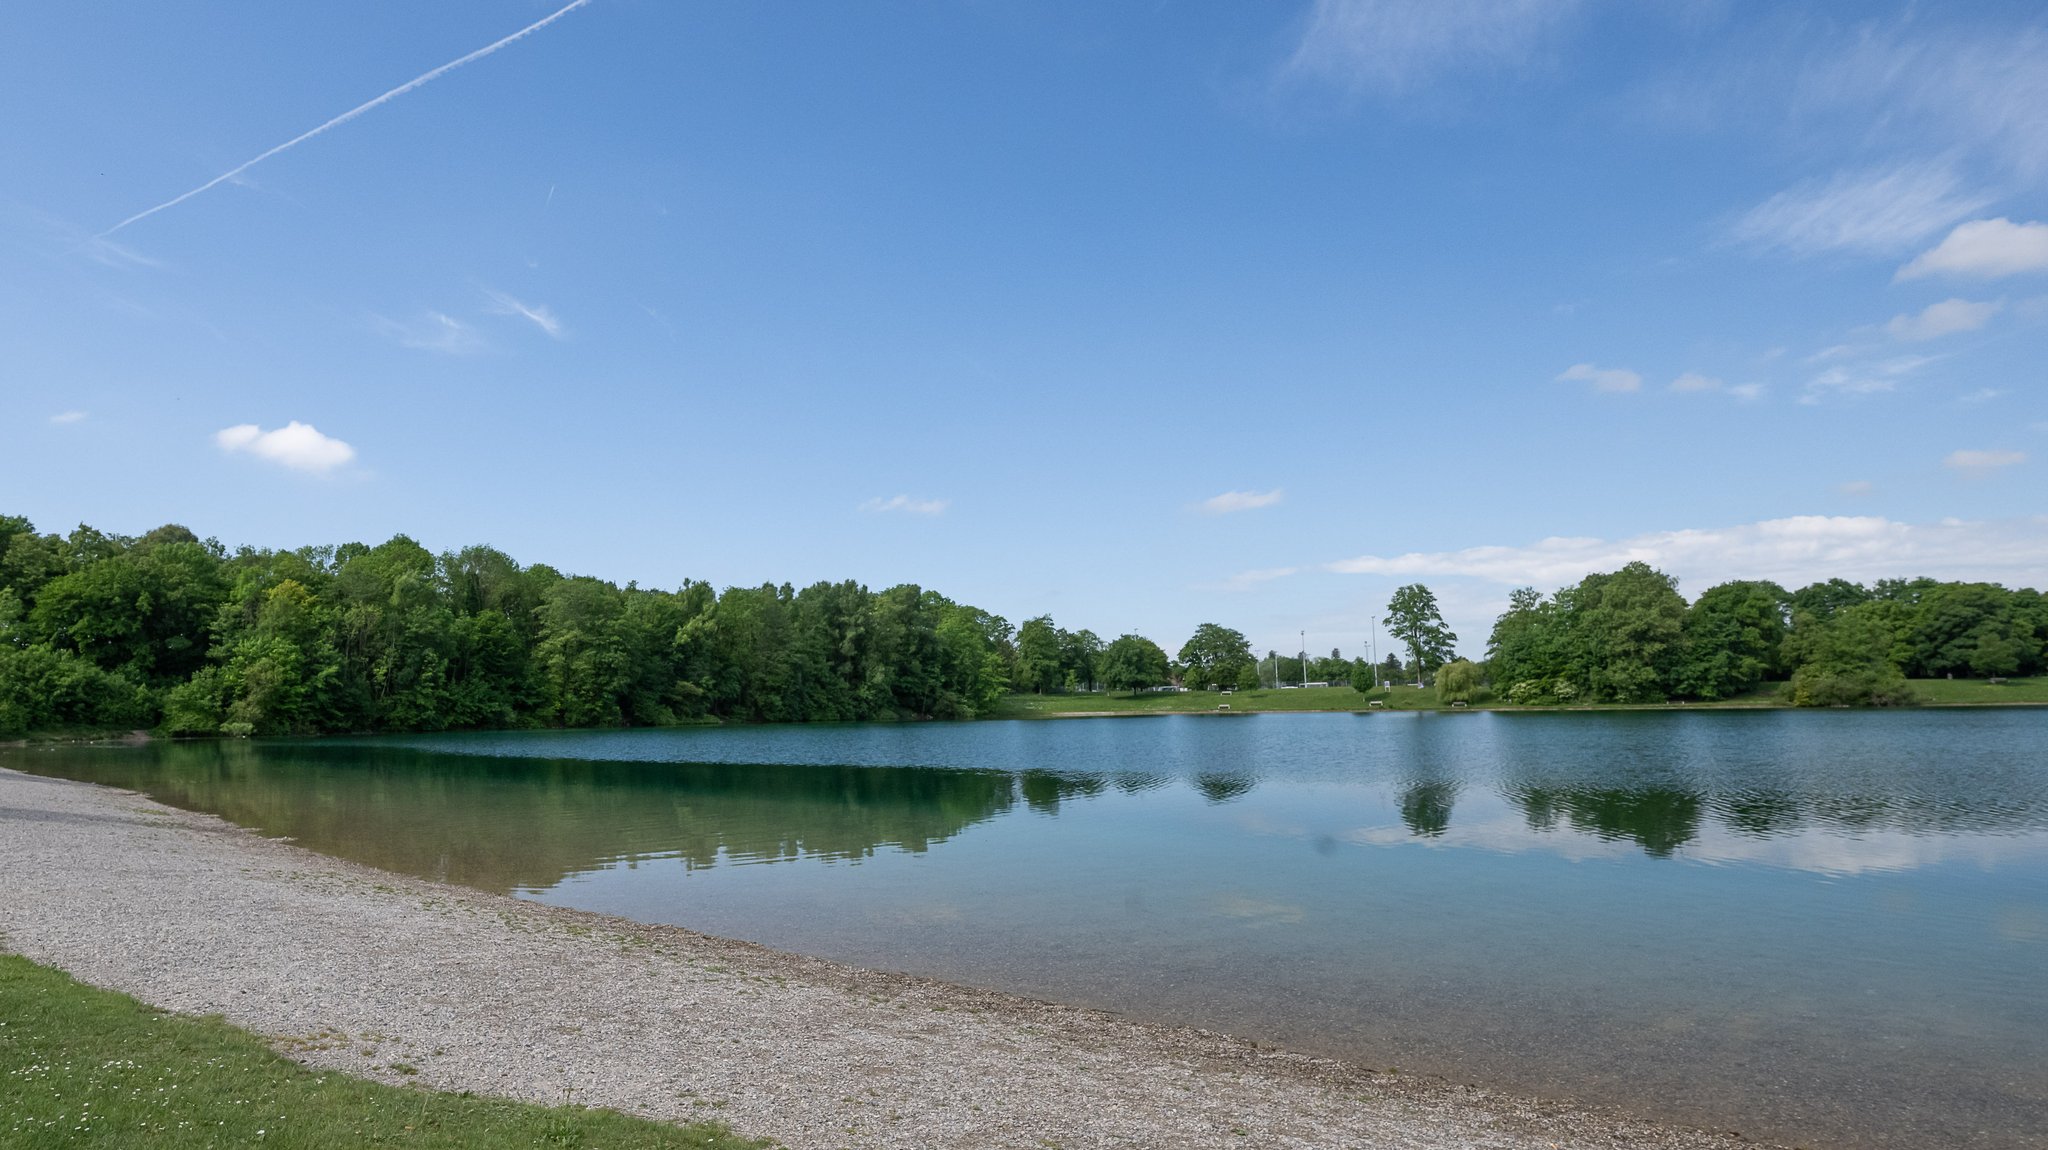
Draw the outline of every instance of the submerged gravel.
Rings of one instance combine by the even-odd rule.
[[[570,1101],[667,1119],[712,1117],[794,1148],[1083,1147],[1702,1148],[1751,1145],[1731,1136],[1651,1125],[1607,1114],[1309,1057],[1222,1035],[819,961],[672,927],[652,926],[407,878],[336,860],[123,791],[0,770],[0,947],[175,1012],[223,1015],[301,1062],[385,1080],[553,1103]]]

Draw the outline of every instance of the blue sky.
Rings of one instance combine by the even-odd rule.
[[[706,4],[597,0],[178,200],[274,148],[559,12],[560,3],[63,5],[16,11],[0,58],[0,506],[58,531],[80,521],[129,534],[172,520],[236,546],[414,537],[437,549],[487,541],[526,561],[643,584],[912,580],[1000,613],[1179,643],[1203,620],[1240,627],[1261,647],[1358,650],[1394,585],[1428,582],[1473,655],[1509,591],[1649,558],[1694,594],[1723,579],[1930,574],[2048,585],[2048,187],[2048,14],[2037,4],[1330,0],[1271,4]]]

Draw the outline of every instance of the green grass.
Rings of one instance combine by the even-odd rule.
[[[1041,718],[1080,714],[1216,713],[1219,704],[1229,704],[1231,713],[1341,711],[1367,710],[1374,699],[1390,710],[1442,710],[1433,690],[1401,685],[1363,695],[1348,687],[1244,691],[1231,694],[1203,691],[1180,693],[1097,693],[1011,696],[1000,702],[989,718]],[[1991,683],[1981,680],[1912,680],[1910,684],[1921,702],[1930,705],[1963,705],[2048,703],[2048,676]],[[1681,705],[1691,708],[1747,708],[1784,706],[1780,683],[1767,683],[1743,695],[1712,703],[1693,702]],[[1617,710],[1677,707],[1680,703],[1638,705],[1604,704],[1582,709]],[[1498,698],[1470,705],[1473,710],[1510,709],[1510,705]]]
[[[2048,703],[2048,676],[2019,679],[2009,679],[1997,684],[1978,679],[1917,679],[1909,681],[1912,689],[1923,703],[1938,705],[1970,705],[2024,703]]]
[[[378,1145],[414,1148],[495,1147],[740,1150],[765,1146],[712,1124],[676,1126],[578,1106],[550,1107],[377,1084],[331,1072],[312,1072],[274,1053],[257,1038],[215,1019],[195,1019],[158,1012],[125,996],[81,985],[63,974],[14,956],[0,955],[0,1145],[27,1150],[44,1148],[223,1147],[353,1148]]]

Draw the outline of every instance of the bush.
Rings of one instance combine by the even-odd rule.
[[[1918,700],[1897,668],[1887,665],[1828,671],[1810,665],[1799,669],[1789,683],[1790,700],[1795,706],[1814,707],[1847,706],[1911,706]]]
[[[83,728],[112,729],[150,725],[154,709],[147,691],[122,675],[104,670],[90,661],[44,645],[21,648],[0,646],[0,736],[16,737],[34,731]]]
[[[1435,686],[1438,703],[1446,705],[1460,702],[1470,703],[1479,689],[1479,668],[1468,660],[1458,659],[1445,665],[1436,672]]]

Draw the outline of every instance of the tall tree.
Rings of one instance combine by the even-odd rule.
[[[1048,614],[1024,620],[1018,629],[1016,638],[1017,658],[1017,689],[1041,694],[1058,689],[1063,680],[1061,635]]]
[[[1102,683],[1110,690],[1125,689],[1135,693],[1141,689],[1166,684],[1168,676],[1168,659],[1163,649],[1149,639],[1133,634],[1126,634],[1108,644],[1099,659],[1099,671]]]
[[[1242,667],[1252,662],[1251,647],[1241,632],[1211,622],[1199,625],[1194,634],[1181,648],[1178,657],[1183,669],[1183,681],[1186,686],[1198,689],[1219,685],[1235,685]]]
[[[1675,693],[1694,698],[1712,700],[1728,698],[1754,688],[1766,678],[1778,676],[1781,650],[1788,631],[1789,595],[1782,587],[1767,581],[1733,581],[1709,589],[1685,611],[1682,627],[1684,650],[1676,676]]]
[[[1386,620],[1390,634],[1408,648],[1417,667],[1417,686],[1421,685],[1422,676],[1451,658],[1457,638],[1444,623],[1435,596],[1424,584],[1404,585],[1394,593],[1387,607]]]

